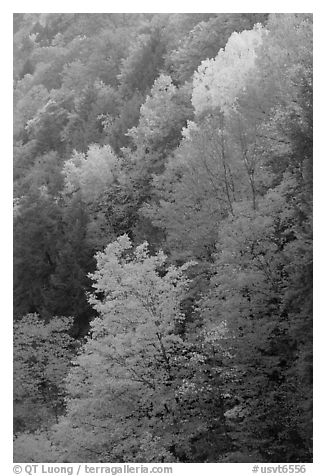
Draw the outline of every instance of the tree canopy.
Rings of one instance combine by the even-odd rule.
[[[312,65],[312,14],[222,13],[156,14],[14,13],[14,459],[18,462],[136,462],[225,463],[229,462],[298,463],[312,462],[312,161],[313,154]]]

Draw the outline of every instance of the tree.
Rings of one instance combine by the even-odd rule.
[[[18,189],[16,193],[21,196],[29,193],[31,189],[44,189],[52,197],[58,197],[59,193],[62,191],[64,182],[61,170],[63,162],[62,158],[58,156],[58,153],[54,151],[49,152],[35,157],[34,162],[24,174],[20,181]],[[18,186],[18,181],[16,183]]]
[[[206,14],[211,17],[198,22],[186,36],[180,40],[180,45],[167,56],[166,61],[166,66],[167,70],[174,80],[181,84],[192,79],[194,73],[202,62],[213,58],[217,55],[221,48],[224,48],[229,38],[233,33],[251,29],[255,23],[265,23],[267,18],[267,14],[239,14]]]
[[[119,165],[119,160],[108,145],[101,147],[95,144],[88,148],[87,154],[74,152],[71,159],[65,162],[63,172],[65,179],[65,183],[66,193],[73,193],[80,190],[83,199],[85,203],[89,204],[95,201],[97,197],[111,185],[113,181]]]
[[[48,193],[45,187],[31,189],[27,195],[21,198],[19,212],[14,221],[14,234],[15,238],[14,249],[14,317],[20,317],[28,313],[37,313],[43,317],[48,317],[53,314],[49,312],[47,304],[46,293],[50,285],[50,276],[55,271],[57,247],[61,217],[61,213],[58,205]]]
[[[47,323],[35,314],[28,314],[14,323],[14,430],[15,434],[23,432],[32,432],[38,429],[50,427],[58,419],[59,415],[63,413],[65,396],[65,380],[76,343],[72,339],[69,334],[73,319],[54,317]]]
[[[235,380],[229,382],[229,392],[234,395],[233,406],[228,413],[231,437],[239,451],[260,453],[259,461],[309,461],[311,457],[311,416],[309,407],[311,384],[309,379],[311,343],[310,337],[303,338],[301,332],[308,327],[311,317],[311,243],[306,233],[298,231],[294,210],[288,201],[294,196],[297,185],[294,177],[288,177],[277,189],[269,191],[261,202],[259,213],[252,211],[243,204],[237,210],[236,217],[230,217],[220,229],[215,265],[215,274],[211,281],[211,294],[204,298],[202,310],[213,329],[222,323],[226,324],[227,338],[222,344],[232,357],[230,365],[238,372]],[[294,250],[304,264],[299,278],[297,266],[292,264]],[[306,303],[303,310],[297,304],[304,294]]]
[[[13,39],[13,47],[14,65],[13,71],[15,80],[22,79],[27,74],[33,74],[35,66],[31,60],[32,55],[35,47],[35,39],[31,34],[36,21],[37,21],[37,14],[21,14],[17,13],[13,15],[13,30],[14,34]]]
[[[58,103],[55,98],[50,98],[42,108],[38,109],[37,114],[27,122],[26,129],[30,139],[35,139],[39,153],[44,153],[51,150],[55,150],[62,153],[64,150],[64,146],[61,134],[64,127],[67,123],[68,119],[68,111],[65,104],[67,101],[67,97],[63,102],[59,100]]]
[[[74,151],[71,158],[64,163],[63,172],[65,184],[64,195],[72,213],[73,204],[79,204],[83,211],[84,217],[84,231],[87,231],[85,244],[95,250],[102,249],[109,238],[116,239],[118,229],[129,227],[129,212],[124,213],[124,205],[129,195],[123,184],[122,161],[114,153],[109,145],[101,146],[94,144],[89,147],[87,154]]]
[[[178,306],[187,281],[182,275],[187,266],[179,269],[171,267],[162,275],[162,269],[166,258],[161,252],[154,256],[149,256],[146,243],[137,247],[131,256],[132,245],[127,236],[122,236],[97,255],[98,268],[92,276],[96,293],[89,298],[100,316],[92,322],[90,336],[70,375],[68,389],[70,395],[67,416],[59,423],[58,431],[61,439],[69,444],[72,458],[98,458],[103,461],[114,458],[126,460],[137,457],[136,446],[129,447],[135,437],[138,445],[146,432],[152,444],[161,437],[159,429],[155,424],[156,420],[164,421],[165,416],[170,419],[175,403],[174,393],[176,364],[173,357],[175,349],[183,347],[181,339],[175,334],[175,327],[183,317]],[[171,459],[170,451],[166,447],[162,454]],[[93,431],[89,440],[89,428]],[[122,442],[128,434],[129,440]]]
[[[262,29],[261,25],[257,25],[253,30],[239,33],[234,32],[230,37],[224,49],[221,49],[215,59],[203,61],[194,75],[192,101],[196,114],[219,107],[224,113],[231,109],[236,102],[237,96],[242,89],[246,87],[248,75],[255,64],[256,51],[262,43],[263,37],[266,32]]]
[[[144,95],[136,90],[129,99],[126,99],[119,97],[119,103],[118,112],[115,116],[110,114],[106,115],[103,122],[104,130],[107,135],[107,140],[117,154],[121,154],[122,149],[131,145],[131,139],[127,134],[128,130],[135,126],[138,123],[140,114],[140,108],[144,100]]]
[[[312,119],[313,115],[312,92],[312,19],[311,15],[300,14],[282,15],[272,15],[268,24],[269,31],[268,40],[264,42],[257,58],[257,70],[255,78],[251,77],[247,97],[243,98],[244,106],[248,109],[248,102],[252,102],[253,96],[259,97],[260,117],[265,116],[266,127],[261,130],[259,139],[262,145],[262,149],[273,153],[265,153],[266,161],[273,172],[278,184],[282,180],[283,174],[287,168],[296,169],[303,180],[309,182],[309,193],[311,193],[312,179]]]
[[[27,134],[25,129],[28,121],[34,118],[37,112],[49,99],[49,93],[43,85],[33,85],[32,79],[32,75],[25,75],[23,79],[17,82],[14,92],[14,140],[25,139]]]
[[[138,125],[129,130],[128,135],[132,137],[134,146],[137,148],[137,155],[141,157],[146,154],[152,153],[156,153],[164,159],[166,155],[176,147],[181,139],[181,130],[186,124],[186,120],[192,118],[192,110],[190,102],[190,95],[186,88],[178,89],[173,85],[170,77],[165,75],[161,75],[155,80],[150,94],[140,109],[140,117]]]
[[[49,278],[49,283],[48,287],[44,292],[47,312],[53,315],[74,316],[74,321],[71,333],[75,338],[87,334],[90,319],[96,314],[87,301],[87,294],[91,289],[91,283],[87,275],[88,272],[94,269],[95,263],[93,256],[93,247],[88,238],[88,228],[90,220],[84,203],[81,199],[80,192],[69,198],[69,200],[62,198],[60,202],[61,214],[61,220],[56,244],[55,266]]]
[[[179,268],[165,265],[166,257],[161,251],[150,257],[147,242],[132,250],[132,242],[125,235],[108,245],[104,252],[97,254],[97,270],[92,275],[95,291],[90,300],[100,316],[91,323],[90,335],[75,362],[68,380],[69,397],[67,414],[56,427],[54,441],[67,449],[67,459],[72,460],[104,461],[215,461],[229,448],[229,440],[225,431],[222,386],[223,377],[218,363],[222,356],[211,355],[208,336],[191,334],[182,338],[179,330],[185,319],[179,306],[189,283],[184,274],[193,263],[189,262]]]
[[[311,14],[17,14],[14,18],[15,43],[14,250],[15,380],[15,458],[39,462],[43,451],[47,461],[140,462],[309,462],[312,457],[312,20]],[[71,367],[69,362],[79,338],[88,334]]]
[[[180,46],[180,43],[184,42],[185,38],[189,35],[191,31],[198,23],[206,21],[217,14],[207,13],[179,13],[175,14],[169,14],[165,26],[164,24],[163,30],[167,43],[167,50],[168,54],[165,63],[165,67],[168,68],[170,64],[169,55],[176,49]]]
[[[137,91],[143,94],[148,91],[159,74],[159,70],[163,64],[163,56],[165,51],[165,47],[160,30],[154,27],[148,34],[139,35],[135,43],[130,46],[130,50],[127,58],[123,60],[121,71],[119,75],[120,85],[120,90],[122,97],[129,98],[133,93]]]
[[[39,431],[32,433],[22,433],[15,437],[14,436],[13,453],[13,462],[18,463],[24,462],[31,463],[57,463],[62,461],[62,452],[59,451],[51,441],[51,433],[44,431]]]
[[[94,143],[103,144],[106,139],[106,133],[104,125],[105,120],[118,114],[118,94],[112,87],[106,86],[103,82],[95,81],[94,84],[87,84],[78,91],[77,80],[74,77],[70,79],[72,84],[69,89],[69,81],[65,81],[63,87],[71,90],[75,89],[73,106],[68,115],[68,121],[61,135],[66,145],[68,155],[74,150],[85,153],[90,145]],[[77,69],[76,75],[80,81],[80,74]]]
[[[203,259],[210,259],[215,243],[220,221],[228,214],[233,212],[233,203],[239,196],[244,195],[246,189],[241,180],[243,174],[241,166],[237,160],[237,156],[233,156],[232,151],[224,124],[224,119],[221,113],[205,117],[199,124],[190,124],[185,133],[186,134],[179,148],[169,162],[164,173],[154,179],[156,190],[157,198],[143,207],[144,214],[152,219],[153,224],[164,229],[166,236],[167,245],[174,258],[183,259],[192,256]]]

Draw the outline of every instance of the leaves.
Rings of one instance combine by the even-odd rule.
[[[259,24],[252,30],[239,33],[234,32],[230,37],[224,49],[221,49],[215,59],[203,61],[194,76],[192,102],[197,115],[204,111],[219,107],[224,112],[229,111],[235,105],[239,92],[245,89],[247,82],[248,74],[255,64],[256,51],[262,43],[263,38],[267,33]]]
[[[113,182],[118,165],[118,159],[113,152],[109,145],[101,147],[95,144],[90,146],[87,155],[85,154],[74,152],[72,158],[65,163],[63,171],[65,178],[66,192],[70,194],[80,190],[83,198],[86,203],[93,203],[99,195]]]
[[[14,19],[15,90],[14,161],[14,296],[15,460],[77,462],[308,462],[312,460],[312,20],[311,14],[15,14]]]
[[[174,399],[173,391],[177,368],[173,357],[176,349],[184,347],[182,341],[175,332],[176,324],[183,318],[179,305],[188,281],[182,275],[191,264],[191,262],[179,269],[170,266],[162,276],[166,258],[162,252],[150,257],[147,243],[142,244],[132,251],[132,243],[125,234],[106,247],[105,251],[97,254],[97,269],[91,276],[94,282],[95,293],[90,296],[90,301],[100,315],[92,321],[89,337],[69,376],[68,387],[70,395],[67,420],[78,414],[77,428],[83,433],[92,425],[99,428],[94,435],[93,448],[101,454],[104,450],[102,446],[100,420],[111,436],[106,444],[113,454],[118,451],[116,445],[122,444],[124,432],[131,429],[139,416],[148,413],[142,429],[151,428],[157,414],[171,411],[170,406]],[[65,430],[65,418],[58,427],[59,434]],[[167,448],[162,454],[162,458],[169,454]],[[126,461],[130,452],[123,456]],[[107,403],[103,406],[103,397]],[[124,444],[122,448],[128,451]]]
[[[14,324],[14,408],[15,432],[26,428],[35,430],[39,424],[50,426],[64,410],[65,386],[64,381],[68,373],[71,358],[75,345],[68,333],[72,324],[72,318],[54,318],[47,324],[35,314],[28,314]]]

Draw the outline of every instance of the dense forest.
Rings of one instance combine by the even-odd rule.
[[[28,462],[312,462],[312,14],[235,13],[151,14],[14,13],[14,460]]]

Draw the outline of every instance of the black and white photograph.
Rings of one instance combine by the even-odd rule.
[[[79,474],[66,468],[89,464],[91,469],[120,466],[125,474],[136,468],[157,467],[152,472],[171,474],[175,463],[249,463],[247,475],[269,472],[268,468],[287,468],[287,473],[302,474],[313,460],[313,254],[313,13],[248,12],[225,13],[13,13],[13,64],[13,453],[14,473],[30,474],[34,464],[47,463],[55,474]]]

